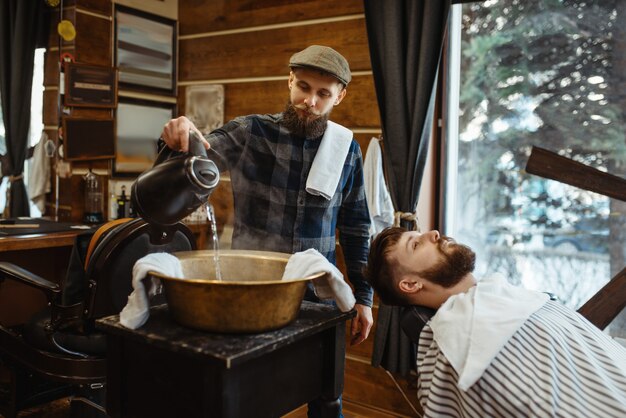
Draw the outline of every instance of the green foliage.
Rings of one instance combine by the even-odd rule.
[[[464,6],[461,67],[460,116],[461,136],[459,156],[463,180],[460,190],[468,190],[465,200],[476,198],[478,192],[484,203],[483,215],[487,217],[512,211],[514,196],[533,182],[544,181],[525,173],[524,168],[533,145],[541,146],[601,169],[626,165],[626,101],[620,94],[626,86],[623,76],[626,50],[615,38],[615,28],[626,26],[626,16],[617,13],[616,3],[623,0],[500,0]],[[562,200],[545,196],[528,203],[545,209],[563,204]],[[537,221],[544,227],[552,226],[548,218]],[[475,191],[467,188],[476,181],[480,182]],[[580,213],[590,210],[581,202]],[[506,170],[499,166],[505,159],[507,163]]]

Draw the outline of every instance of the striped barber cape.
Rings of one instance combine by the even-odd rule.
[[[531,315],[504,345],[477,381],[464,391],[458,387],[459,376],[436,342],[430,323],[425,326],[420,335],[417,357],[418,383],[418,397],[426,417],[531,417],[626,418],[626,349],[602,332],[580,315],[557,302],[549,301]]]

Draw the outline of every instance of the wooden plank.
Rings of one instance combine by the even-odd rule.
[[[239,115],[272,113],[282,112],[289,98],[289,92],[287,84],[287,74],[285,74],[285,80],[247,83],[225,84],[225,121],[230,120]]]
[[[343,396],[346,401],[368,405],[386,411],[392,411],[401,416],[416,416],[404,397],[391,378],[383,368],[375,368],[367,364],[347,358],[344,388]],[[417,397],[417,389],[406,380],[398,377],[394,376],[401,389],[416,410],[420,410],[419,403]]]
[[[58,45],[60,39],[62,49],[71,46],[75,46],[75,42],[82,34],[80,36],[76,24],[76,11],[75,7],[70,7],[64,6],[63,11],[63,19],[69,21],[73,23],[77,33],[76,37],[72,40],[67,41],[63,39],[63,38],[59,36],[57,31],[55,31],[56,35],[56,40],[55,45]],[[51,26],[56,26],[55,24]]]
[[[73,47],[75,39],[71,41],[67,41],[63,40],[58,34],[57,29],[57,25],[60,21],[59,16],[59,9],[58,7],[50,13],[50,17],[51,21],[50,28],[48,43],[50,46],[57,47],[59,46],[59,42],[61,42],[61,48],[69,47]],[[64,4],[63,11],[63,20],[68,20],[74,24],[76,22],[75,18],[76,12],[75,7]],[[80,36],[77,31],[77,39],[79,35]]]
[[[59,125],[58,112],[58,90],[44,90],[43,95],[43,124],[47,126],[55,126]]]
[[[76,161],[72,161],[72,170],[80,169],[84,169],[88,170],[89,168],[93,169],[102,170],[110,170],[110,160],[103,159],[101,160],[94,160]],[[106,180],[102,178],[104,184],[105,190],[106,188]],[[84,175],[78,175],[84,182]]]
[[[43,83],[45,87],[49,87],[54,86],[58,87],[59,83],[59,50],[50,51],[48,48],[45,53],[44,60],[44,78]],[[52,44],[48,44],[51,46],[56,46]],[[72,51],[73,54],[73,48]]]
[[[625,268],[620,272],[581,307],[578,312],[600,329],[605,329],[626,306],[626,268]]]
[[[84,208],[84,182],[82,176],[78,175],[73,175],[68,178],[59,178],[59,217],[58,221],[64,222],[66,221],[77,222],[81,222]],[[50,201],[51,205],[54,206],[54,201]],[[54,207],[51,207],[52,213],[54,213]]]
[[[249,32],[204,38],[186,39],[180,40],[179,67],[179,81],[214,80],[253,77],[279,76],[288,74],[288,61],[292,54],[312,44],[326,45],[336,49],[346,57],[353,71],[371,70],[371,66],[364,17],[339,23],[333,22],[301,26]]]
[[[76,13],[76,29],[78,34],[75,40],[76,53],[75,56],[76,62],[96,65],[111,66],[112,60],[112,51],[111,47],[112,31],[113,22],[98,17],[82,13]]]
[[[70,205],[71,207],[71,220],[75,222],[81,222],[84,210],[84,204],[85,188],[83,176],[79,175],[72,175],[70,179],[71,189]]]
[[[287,80],[282,81],[225,84],[225,122],[237,116],[242,115],[261,113],[277,113],[283,111],[289,99],[289,92],[287,88]],[[331,120],[350,128],[376,128],[380,126],[379,113],[373,83],[373,76],[359,76],[354,78],[352,82],[348,87],[348,92],[345,99],[337,106],[332,109]]]
[[[59,178],[59,204],[71,209],[72,197],[72,185],[71,176],[66,178]]]
[[[364,158],[365,158],[367,151],[368,148],[372,137],[377,137],[381,134],[373,133],[357,133],[354,135],[354,139],[359,143],[363,157]]]
[[[40,224],[33,223],[29,224],[28,223],[22,224],[1,224],[0,222],[0,230],[5,229],[10,229],[31,228],[39,228]]]
[[[539,147],[533,146],[526,168],[527,173],[534,174],[607,196],[613,198],[626,201],[626,180],[620,177],[607,173]]]
[[[83,232],[80,230],[74,231],[62,232],[46,234],[13,236],[8,236],[0,237],[0,252],[11,251],[29,250],[33,249],[72,246],[75,238],[78,233]]]
[[[363,13],[363,4],[361,0],[345,0],[341,1],[329,0],[266,0],[262,1],[254,0],[198,0],[196,1],[179,1],[179,16],[180,34],[185,35],[218,31],[238,28],[277,24],[312,19],[317,19]]]
[[[273,81],[242,83],[225,84],[225,102],[224,116],[225,123],[240,115],[274,113],[278,113],[283,111],[289,98],[286,77],[284,81]],[[351,129],[359,128],[380,129],[380,118],[374,88],[372,76],[356,76],[348,87],[348,93],[343,102],[334,108],[330,119]],[[355,137],[361,146],[364,154],[372,136],[377,136],[377,134],[356,134]],[[179,99],[178,103],[181,115],[185,113],[185,87],[180,87],[179,92]]]
[[[113,1],[107,0],[76,0],[75,3],[78,8],[93,12],[107,16],[112,16]]]
[[[103,119],[110,118],[114,116],[113,109],[96,108],[78,107],[71,107],[71,114],[66,116],[85,118],[94,119]]]

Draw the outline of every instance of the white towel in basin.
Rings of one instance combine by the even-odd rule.
[[[149,282],[144,281],[149,271],[152,271],[170,277],[183,278],[183,274],[180,260],[176,257],[168,253],[161,252],[149,254],[143,257],[136,262],[133,268],[132,275],[132,281],[133,291],[129,296],[127,304],[120,313],[120,324],[128,328],[133,329],[141,327],[147,320],[149,316],[149,298],[159,293],[161,284],[153,279]]]
[[[323,276],[313,280],[313,284],[316,295],[321,299],[334,299],[337,305],[342,312],[350,311],[354,306],[356,302],[351,288],[345,281],[341,272],[320,253],[314,249],[307,249],[306,251],[295,253],[289,259],[284,272],[282,280],[286,280],[306,277],[321,272],[328,273]]]

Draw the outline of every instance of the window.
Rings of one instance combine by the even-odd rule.
[[[613,276],[625,267],[626,203],[526,173],[524,169],[533,145],[540,146],[601,170],[623,177],[626,170],[625,106],[623,77],[626,47],[617,40],[623,39],[626,15],[617,11],[618,0],[491,0],[453,6],[448,55],[446,106],[445,171],[443,232],[473,247],[477,253],[477,276],[500,272],[513,283],[529,288],[553,292],[568,306],[578,308]]]
[[[44,88],[43,83],[45,48],[35,49],[31,99],[31,112],[29,132],[29,146],[34,146],[39,142],[43,128],[43,92]],[[3,178],[0,185],[0,214],[6,206],[6,192],[8,185],[8,178]],[[6,154],[5,129],[2,117],[2,111],[0,106],[0,154]],[[30,210],[32,217],[38,217],[42,214],[37,207],[31,201]],[[27,160],[24,171],[25,183],[28,184],[28,177],[29,165]]]

